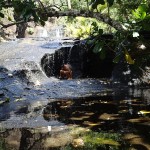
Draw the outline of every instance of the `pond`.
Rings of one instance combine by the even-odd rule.
[[[52,150],[72,150],[76,149],[87,150],[112,149],[125,150],[131,149],[142,150],[146,150],[150,149],[150,142],[149,138],[150,134],[150,87],[129,87],[113,82],[109,79],[98,79],[90,78],[66,80],[60,80],[55,77],[47,78],[40,69],[38,64],[45,53],[53,53],[55,50],[53,44],[51,49],[40,45],[46,45],[49,41],[41,40],[29,39],[23,40],[4,43],[0,45],[0,50],[1,52],[0,59],[1,64],[0,73],[0,149],[5,150],[15,149],[16,150],[31,150],[35,149]],[[27,69],[22,72],[25,67]]]

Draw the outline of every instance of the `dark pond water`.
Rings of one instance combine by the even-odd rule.
[[[122,88],[114,88],[101,92],[97,92],[97,90],[94,94],[87,96],[88,95],[83,95],[79,97],[61,98],[50,98],[42,105],[37,106],[30,110],[30,106],[25,105],[25,107],[20,106],[20,109],[16,111],[11,111],[9,114],[10,116],[4,120],[1,120],[0,127],[1,125],[0,136],[0,143],[1,149],[21,149],[19,150],[28,149],[87,149],[91,150],[96,149],[125,149],[148,150],[150,147],[150,142],[149,138],[150,134],[150,114],[149,89],[136,89]],[[94,140],[89,140],[89,138]]]
[[[40,58],[46,53],[52,53],[56,50],[40,46],[43,45],[47,45],[48,41],[40,41],[28,39],[16,42],[8,43],[0,45],[0,61],[1,65],[0,70],[0,150],[52,150],[72,150],[76,149],[80,150],[110,150],[114,149],[123,150],[150,150],[150,88],[136,87],[129,87],[121,85],[118,83],[113,83],[107,79],[83,79],[61,80],[54,77],[47,78],[39,68],[38,63],[40,62]],[[21,68],[26,68],[25,73],[20,72]]]

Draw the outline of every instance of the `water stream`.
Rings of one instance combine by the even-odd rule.
[[[129,149],[146,150],[150,149],[150,142],[149,138],[150,134],[150,88],[132,87],[123,86],[117,83],[113,83],[108,79],[98,79],[90,78],[66,80],[59,80],[56,76],[47,77],[45,73],[42,70],[40,64],[41,58],[47,53],[52,54],[61,47],[72,47],[73,41],[69,40],[58,40],[54,41],[47,38],[30,38],[0,43],[0,149],[16,149],[20,150],[35,149],[85,149],[89,150],[100,149]],[[88,137],[95,138],[92,144],[88,146]],[[96,140],[101,139],[97,145]]]

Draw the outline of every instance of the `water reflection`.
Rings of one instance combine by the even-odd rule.
[[[20,124],[19,128],[15,128],[12,123],[12,128],[3,128],[1,123],[0,138],[0,149],[16,149],[20,150],[37,149],[49,149],[53,150],[60,149],[76,149],[76,146],[82,146],[77,149],[86,149],[90,150],[99,149],[129,149],[144,150],[148,150],[150,146],[149,135],[150,137],[150,116],[149,89],[134,89],[124,88],[118,87],[120,88],[114,88],[113,92],[104,94],[100,93],[89,97],[85,97],[66,99],[56,99],[50,100],[49,98],[49,103],[44,106],[46,107],[39,107],[35,117],[33,112],[31,116],[30,110],[25,107],[23,109],[19,109],[14,113],[20,115],[23,111],[29,124],[25,128],[25,124]],[[88,143],[89,143],[93,146],[91,148]],[[102,139],[100,143],[98,139]],[[22,117],[20,116],[18,119]]]

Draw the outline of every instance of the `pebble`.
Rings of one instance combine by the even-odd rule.
[[[8,75],[9,77],[13,77],[13,74],[9,73]]]

